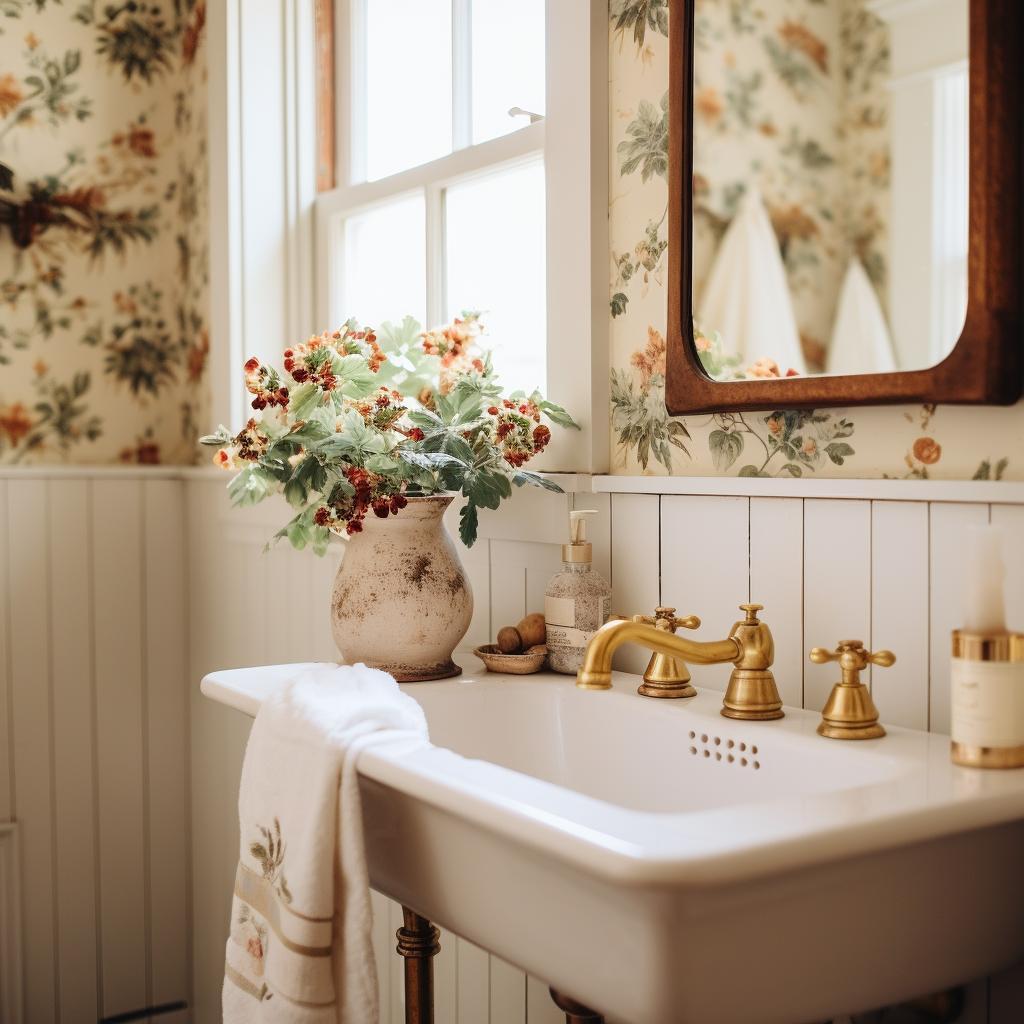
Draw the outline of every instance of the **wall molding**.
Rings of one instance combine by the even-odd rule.
[[[594,476],[592,480],[594,493],[633,494],[697,495],[744,497],[809,498],[889,501],[916,501],[932,503],[1024,504],[1024,482],[866,479],[766,479],[746,477],[682,477]]]
[[[18,830],[15,822],[0,823],[0,1019],[7,1024],[22,1024],[22,998],[21,937],[19,896],[21,891],[18,858]]]

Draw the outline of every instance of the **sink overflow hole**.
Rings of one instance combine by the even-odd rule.
[[[720,750],[713,749],[724,745],[726,751],[737,750],[744,753],[748,752],[748,744],[744,741],[737,741],[733,739],[705,734],[698,734],[692,730],[688,734],[690,740],[695,742],[689,746],[689,753],[694,756],[702,755],[706,759],[710,760],[713,751],[715,762],[724,762],[731,765],[738,762],[741,767],[751,767],[757,771],[762,767],[759,760],[750,760],[745,756],[737,758],[733,753],[724,753]],[[749,745],[749,752],[752,756],[758,754],[758,747],[754,745]]]

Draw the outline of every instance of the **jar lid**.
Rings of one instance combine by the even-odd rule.
[[[976,661],[1007,662],[1024,662],[1024,634],[1011,632],[975,633],[963,630],[954,630],[952,634],[952,657]]]

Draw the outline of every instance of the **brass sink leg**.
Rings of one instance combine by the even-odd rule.
[[[604,1024],[604,1017],[551,988],[549,993],[557,1007],[566,1013],[566,1024]]]
[[[440,951],[439,930],[424,918],[403,905],[403,927],[397,930],[397,952],[405,959],[404,970],[405,994],[405,1024],[434,1024],[433,973],[433,957]]]

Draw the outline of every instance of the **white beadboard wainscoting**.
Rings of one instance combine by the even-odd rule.
[[[188,728],[185,505],[180,473],[3,472],[0,481],[0,822],[17,821],[18,857],[3,860],[3,872],[19,870],[17,907],[10,907],[0,892],[0,925],[22,922],[16,943],[4,932],[1,973],[20,958],[22,1017],[26,1024],[85,1021],[188,1000],[190,990]],[[187,1020],[182,1012],[160,1020]]]
[[[328,622],[328,597],[338,558],[263,546],[288,513],[281,506],[230,509],[222,477],[201,470],[0,470],[0,975],[3,1022],[20,996],[26,1023],[89,1020],[187,999],[196,1022],[218,1022],[224,945],[238,844],[236,797],[249,719],[199,696],[198,679],[213,668],[335,658]],[[872,686],[884,723],[947,730],[949,631],[960,622],[965,559],[963,526],[988,520],[1006,524],[1009,621],[1024,625],[1024,486],[1009,484],[595,478],[562,478],[570,495],[520,491],[499,513],[482,515],[480,541],[462,554],[477,602],[467,646],[486,641],[502,626],[541,606],[546,581],[558,567],[569,505],[600,510],[592,527],[596,567],[612,578],[615,613],[636,614],[666,602],[703,618],[702,637],[724,636],[743,601],[760,601],[776,638],[776,678],[786,703],[820,709],[836,671],[807,662],[808,648],[852,636],[897,652],[896,666],[873,671]],[[438,1024],[563,1024],[543,984],[455,936],[444,935],[436,965]],[[964,1024],[1012,1024],[1024,1014],[1024,970],[971,983]],[[386,1024],[402,1021],[401,959],[393,952],[398,908],[376,895],[376,943]],[[694,666],[694,685],[723,689],[725,669]],[[626,650],[622,666],[642,671],[647,655]],[[20,994],[6,979],[21,964]]]

